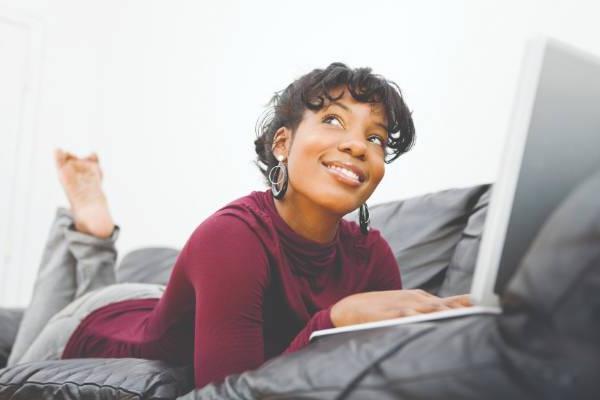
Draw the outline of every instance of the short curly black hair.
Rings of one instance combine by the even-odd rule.
[[[382,76],[373,74],[371,68],[360,68],[352,69],[342,63],[336,62],[323,69],[315,69],[291,83],[286,89],[275,93],[268,104],[269,107],[257,123],[256,129],[257,137],[254,142],[257,155],[256,163],[269,185],[268,176],[270,169],[278,163],[272,152],[273,135],[282,127],[288,127],[293,133],[298,126],[306,109],[317,111],[324,107],[326,103],[339,99],[343,93],[333,98],[331,94],[332,90],[341,87],[347,87],[353,98],[360,102],[369,103],[379,103],[383,105],[388,122],[388,141],[386,147],[385,163],[390,163],[409,150],[413,146],[415,139],[415,130],[411,113],[404,101],[400,88],[393,82],[387,80]]]

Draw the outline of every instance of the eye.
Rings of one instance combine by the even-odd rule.
[[[323,118],[322,122],[327,124],[336,126],[343,127],[343,125],[341,119],[341,118],[336,115],[328,115]]]
[[[373,143],[377,144],[382,147],[385,147],[386,141],[379,135],[370,135],[367,140]]]

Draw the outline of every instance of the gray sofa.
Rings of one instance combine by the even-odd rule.
[[[371,226],[380,230],[390,244],[400,265],[405,288],[421,288],[438,295],[445,296],[468,292],[486,213],[490,189],[490,185],[479,185],[468,188],[446,190],[401,201],[396,201],[371,207]],[[213,386],[202,392],[193,392],[193,377],[191,367],[178,367],[159,362],[139,359],[83,359],[37,362],[24,364],[0,370],[0,400],[11,399],[172,399],[190,392],[186,398],[264,398],[251,392],[227,392],[224,387]],[[366,358],[342,365],[336,362],[336,349],[345,349],[340,345],[350,343],[353,349],[363,349],[370,354],[369,359],[379,357],[397,343],[398,335],[419,336],[432,329],[431,324],[424,324],[400,331],[390,330],[387,335],[367,333],[349,335],[323,340],[287,358],[281,370],[296,374],[293,358],[298,358],[298,365],[306,365],[306,357],[318,360],[325,354],[332,356],[319,362],[323,371],[352,378],[372,364]],[[141,282],[166,283],[178,251],[166,248],[145,248],[126,254],[116,271],[120,282]],[[0,309],[0,369],[4,364],[17,329],[22,310]],[[264,367],[266,380],[260,381],[260,368],[257,372],[259,381],[285,385],[285,374],[273,379],[273,366],[278,367],[276,358]],[[482,317],[455,322],[452,331],[455,336],[465,329],[464,324],[481,324],[484,329],[488,318]],[[327,394],[312,393],[284,398],[331,398]],[[449,337],[433,338],[430,345],[432,352]]]

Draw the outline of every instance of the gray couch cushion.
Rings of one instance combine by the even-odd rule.
[[[162,362],[128,358],[122,359],[79,359],[35,362],[17,365],[0,371],[0,400],[10,400],[49,399],[57,400],[68,399],[94,400],[99,399],[124,400],[145,399],[172,399],[193,389],[194,385],[192,367],[173,367]]]

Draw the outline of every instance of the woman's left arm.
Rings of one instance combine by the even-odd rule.
[[[376,258],[373,265],[373,271],[369,277],[368,291],[374,291],[399,290],[402,286],[399,268],[397,262],[391,249],[385,240],[380,236],[371,249],[371,256]],[[334,328],[335,326],[331,318],[331,311],[332,305],[314,314],[307,324],[297,335],[284,352],[289,353],[299,350],[308,344],[310,336],[314,331],[326,329]]]

